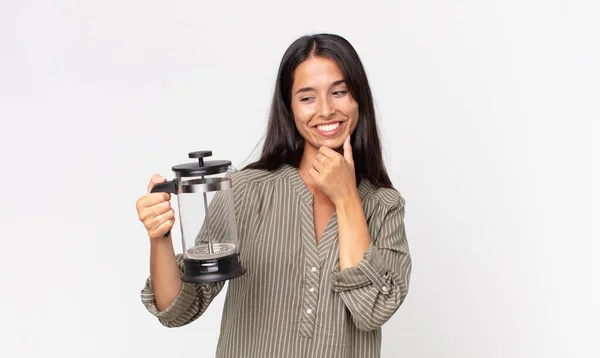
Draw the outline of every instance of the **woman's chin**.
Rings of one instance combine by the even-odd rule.
[[[337,138],[326,138],[328,139],[318,138],[317,140],[311,141],[305,140],[305,146],[307,145],[318,151],[323,146],[331,149],[340,153],[343,153],[343,146],[345,138],[335,137]]]
[[[346,137],[344,135],[343,139],[342,136],[336,136],[335,138],[321,139],[319,142],[321,146],[325,146],[331,149],[336,150],[343,148],[344,141]]]

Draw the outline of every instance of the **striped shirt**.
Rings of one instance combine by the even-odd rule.
[[[274,172],[246,169],[236,173],[232,177],[234,205],[239,241],[240,260],[247,270],[246,274],[230,281],[226,295],[216,356],[220,358],[318,358],[356,358],[379,357],[381,348],[381,327],[399,307],[407,294],[411,270],[411,261],[404,228],[404,199],[393,189],[376,187],[367,180],[361,180],[358,189],[368,226],[371,242],[359,265],[340,271],[339,267],[337,217],[334,212],[318,244],[315,235],[313,213],[313,197],[296,168],[285,165]],[[157,308],[150,276],[142,291],[142,303],[166,327],[176,327],[186,325],[198,318],[224,286],[224,282],[203,284],[183,283],[181,291],[170,306],[160,313]],[[225,222],[219,223],[219,211],[226,203],[217,194],[211,203],[215,226],[225,226]],[[177,255],[181,269],[182,256]]]

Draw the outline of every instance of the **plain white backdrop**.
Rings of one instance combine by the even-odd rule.
[[[598,6],[594,1],[466,0],[303,2],[257,1],[1,1],[0,10],[1,227],[0,271],[0,357],[214,357],[224,291],[202,318],[179,329],[165,329],[141,305],[139,293],[148,274],[149,243],[134,207],[154,172],[171,177],[170,166],[187,161],[188,151],[212,149],[215,159],[230,159],[238,168],[255,157],[264,131],[278,64],[287,46],[300,35],[322,32],[340,33],[355,46],[367,70],[377,107],[386,161],[393,183],[406,199],[406,228],[414,263],[410,292],[403,306],[383,328],[383,357],[598,357],[600,327],[598,273],[599,229],[599,91]]]

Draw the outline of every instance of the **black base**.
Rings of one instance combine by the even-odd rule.
[[[195,260],[184,258],[184,272],[182,276],[182,281],[192,283],[201,283],[216,282],[228,280],[241,276],[246,272],[245,268],[240,263],[238,254],[235,254],[211,260]]]

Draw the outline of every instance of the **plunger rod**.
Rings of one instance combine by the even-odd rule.
[[[206,217],[205,218],[207,227],[208,243],[209,254],[213,254],[212,236],[211,229],[210,218],[210,214],[208,210],[207,197],[206,192],[203,192],[204,203],[205,209],[205,213]]]

